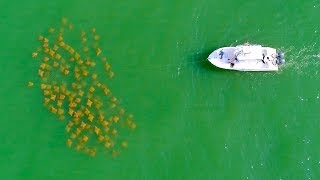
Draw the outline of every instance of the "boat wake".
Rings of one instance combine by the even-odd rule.
[[[290,69],[289,73],[291,72],[295,74],[312,77],[318,75],[319,71],[320,63],[320,52],[316,48],[316,43],[312,44],[314,45],[306,46],[302,47],[304,48],[299,49],[295,48],[296,47],[292,46],[286,49],[282,49],[286,52],[288,61],[283,66],[282,71],[286,71]]]

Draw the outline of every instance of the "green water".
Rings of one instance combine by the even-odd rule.
[[[318,76],[319,65],[320,2],[315,0],[299,1],[272,0],[268,1],[216,1],[203,0],[155,1],[138,0],[118,1],[78,0],[42,2],[32,0],[24,2],[4,1],[0,2],[0,37],[1,41],[0,56],[1,75],[0,80],[1,107],[0,159],[1,179],[257,179],[320,179],[319,126],[320,80]],[[68,17],[73,23],[75,28],[95,26],[101,37],[101,48],[105,50],[116,74],[111,87],[128,111],[134,114],[138,128],[128,138],[129,148],[115,159],[99,154],[94,158],[72,151],[65,146],[66,135],[64,129],[65,125],[43,107],[41,91],[36,87],[27,89],[26,85],[28,81],[38,82],[37,70],[38,64],[30,57],[38,43],[36,37],[59,22],[62,16]],[[211,51],[221,46],[235,45],[248,41],[278,48],[286,52],[287,62],[279,72],[271,73],[254,73],[225,71],[214,68],[205,60]]]

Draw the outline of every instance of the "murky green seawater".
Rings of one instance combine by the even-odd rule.
[[[0,158],[1,179],[180,179],[320,179],[320,136],[319,125],[320,81],[318,73],[320,66],[320,37],[320,2],[315,0],[299,1],[272,0],[268,1],[210,1],[204,0],[168,1],[116,1],[80,0],[39,2],[34,0],[21,2],[7,1],[0,2],[0,37],[1,41],[0,58],[1,75],[0,80],[1,109]],[[129,148],[115,159],[100,154],[94,159],[68,149],[65,144],[65,124],[60,122],[43,107],[41,91],[37,88],[28,89],[26,85],[28,81],[38,82],[37,65],[30,56],[38,44],[37,35],[46,31],[48,27],[59,23],[62,16],[68,17],[73,23],[75,28],[95,26],[101,37],[102,49],[106,51],[116,74],[111,87],[127,109],[134,114],[138,126],[137,130],[128,137]],[[225,71],[214,68],[205,60],[211,51],[221,46],[235,45],[247,41],[282,49],[286,53],[287,64],[277,73],[253,73]]]

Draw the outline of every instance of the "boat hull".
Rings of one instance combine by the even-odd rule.
[[[208,60],[214,65],[219,68],[231,70],[244,71],[278,71],[278,65],[276,62],[277,58],[276,57],[277,54],[276,49],[268,47],[263,47],[259,45],[255,46],[247,45],[248,46],[225,47],[220,48],[215,50],[209,55]],[[220,53],[223,52],[223,55]]]

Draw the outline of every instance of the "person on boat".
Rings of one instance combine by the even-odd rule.
[[[265,65],[265,59],[264,61],[265,57],[265,54],[262,54],[263,59],[262,60],[262,61]]]
[[[267,63],[264,59],[263,57],[262,61],[264,64],[268,64]],[[270,61],[269,57],[267,57],[267,60]]]
[[[228,62],[230,62],[230,66],[232,69],[235,63],[234,62],[235,59],[230,59],[232,60],[228,59]]]
[[[220,57],[221,60],[222,58],[224,54],[225,53],[221,50],[219,53]]]

